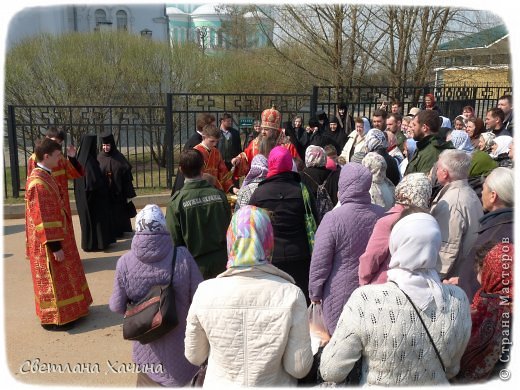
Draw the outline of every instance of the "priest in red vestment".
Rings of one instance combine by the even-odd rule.
[[[58,185],[67,213],[67,215],[71,217],[71,212],[68,188],[68,181],[82,177],[85,175],[84,169],[78,161],[76,157],[76,149],[73,145],[69,144],[67,148],[67,158],[62,154],[56,167],[52,169],[52,174]],[[65,132],[61,130],[58,130],[54,127],[50,127],[46,133],[46,137],[49,138],[62,145],[65,138]],[[34,152],[29,159],[27,165],[27,178],[31,175],[32,171],[36,166],[36,157]],[[69,222],[73,222],[71,218]]]
[[[36,145],[35,152],[37,163],[27,180],[25,196],[26,210],[26,252],[30,262],[35,298],[36,312],[44,329],[53,330],[64,329],[64,325],[68,324],[88,314],[88,307],[92,303],[92,299],[76,244],[71,223],[71,217],[67,214],[58,184],[52,175],[52,170],[57,167],[62,156],[60,145],[49,138],[45,138]]]
[[[194,149],[198,150],[203,155],[204,161],[203,174],[208,174],[212,176],[216,179],[214,185],[217,188],[227,193],[233,191],[234,194],[239,190],[233,187],[232,172],[229,172],[221,155],[217,147],[221,134],[220,130],[215,125],[210,124],[205,126],[202,131],[202,135],[203,139],[201,143],[195,146]]]
[[[263,111],[261,117],[261,130],[259,135],[251,141],[244,151],[238,155],[231,161],[235,168],[235,176],[244,176],[248,173],[252,159],[259,153],[259,147],[262,137],[268,137],[276,139],[276,144],[285,148],[288,149],[296,165],[303,167],[303,163],[296,149],[285,134],[280,127],[281,119],[281,114],[274,106],[271,108]]]

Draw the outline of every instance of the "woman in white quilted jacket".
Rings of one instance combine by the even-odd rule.
[[[198,287],[188,314],[185,341],[185,356],[192,364],[199,365],[208,360],[204,386],[269,386],[295,386],[298,378],[304,377],[309,371],[313,362],[305,297],[301,289],[296,286],[292,277],[271,264],[274,242],[272,225],[266,210],[249,205],[240,208],[233,216],[227,234],[228,262],[226,271],[215,278],[203,282]]]
[[[390,237],[390,260],[387,283],[360,287],[353,292],[346,304],[330,341],[321,355],[320,372],[324,380],[338,383],[344,381],[358,359],[362,358],[361,384],[392,386],[411,385],[416,386],[440,384],[449,385],[448,380],[456,375],[460,368],[460,360],[470,337],[471,325],[469,302],[463,290],[453,285],[441,284],[436,268],[441,242],[440,228],[432,215],[410,211],[394,225]]]

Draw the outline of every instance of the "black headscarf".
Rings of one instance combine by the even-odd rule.
[[[78,155],[78,160],[85,169],[84,191],[93,191],[98,189],[102,186],[106,186],[105,179],[102,175],[97,158],[97,136],[92,134],[87,134],[81,137]]]
[[[111,146],[109,153],[102,151],[99,153],[97,158],[100,164],[101,171],[107,176],[110,172],[109,179],[109,187],[116,197],[121,199],[132,198],[136,196],[132,183],[133,178],[131,172],[132,166],[121,152],[117,149],[113,135],[108,132],[101,134],[101,137],[103,144],[110,144]]]

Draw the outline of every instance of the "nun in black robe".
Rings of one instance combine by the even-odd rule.
[[[123,237],[125,232],[132,232],[131,218],[135,217],[136,213],[135,207],[130,199],[135,197],[136,195],[133,185],[132,166],[120,151],[117,149],[113,135],[110,133],[105,133],[101,135],[102,143],[110,145],[110,149],[108,152],[102,151],[99,153],[97,158],[100,164],[101,171],[107,179],[110,197],[110,204],[113,232],[117,238]]]
[[[81,248],[86,252],[97,251],[101,251],[105,249],[112,243],[116,241],[111,229],[109,189],[106,180],[101,171],[97,157],[97,136],[87,134],[82,137],[79,148],[78,160],[84,168],[85,172],[85,176],[74,180],[74,190],[78,215],[80,220],[81,232]]]

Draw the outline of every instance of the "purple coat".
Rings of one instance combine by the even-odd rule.
[[[389,241],[391,231],[393,223],[397,221],[405,208],[402,204],[397,204],[386,212],[384,216],[378,220],[374,227],[371,237],[365,251],[359,260],[359,281],[360,285],[375,284],[382,284],[387,282],[387,273],[390,260]]]
[[[351,294],[359,285],[358,270],[359,258],[364,252],[376,221],[386,212],[382,207],[372,204],[369,192],[372,180],[372,176],[369,169],[357,163],[349,163],[342,168],[338,186],[338,196],[341,206],[332,210],[325,215],[316,233],[314,249],[312,255],[309,280],[309,295],[312,300],[322,300],[324,320],[330,334],[332,335],[344,306]]]
[[[192,256],[186,247],[177,247],[177,256],[173,281],[179,325],[173,330],[158,340],[145,345],[133,341],[133,361],[137,364],[153,366],[162,363],[162,373],[146,372],[150,378],[164,386],[183,386],[187,384],[197,371],[198,367],[191,365],[184,356],[184,338],[186,326],[186,317],[198,284],[204,280]],[[163,233],[136,233],[133,238],[130,251],[122,256],[117,262],[113,292],[109,302],[110,309],[114,312],[124,314],[126,307],[127,300],[137,301],[144,297],[152,285],[168,283],[171,275],[173,252],[173,243],[170,235],[167,231]]]

